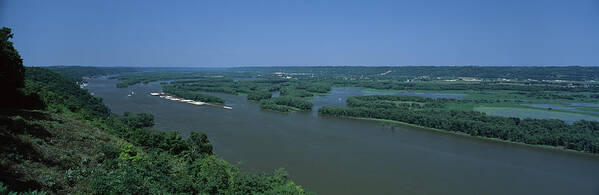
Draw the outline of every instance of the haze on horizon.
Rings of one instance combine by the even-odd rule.
[[[252,66],[275,65],[505,65],[599,65],[599,0],[564,1],[476,1],[472,0],[444,1],[189,1],[163,2],[133,1],[32,1],[0,0],[0,25],[12,28],[15,35],[13,41],[27,65],[160,66]]]

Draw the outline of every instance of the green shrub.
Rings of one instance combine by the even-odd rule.
[[[266,91],[260,90],[258,91],[253,91],[249,93],[248,94],[247,98],[248,100],[259,101],[263,99],[268,99],[272,97],[272,93],[270,91]]]
[[[228,163],[221,159],[216,158],[215,154],[207,157],[193,162],[190,172],[195,178],[194,182],[197,182],[202,187],[202,191],[210,194],[223,193],[232,185],[233,174],[237,171],[235,167],[232,166]]]
[[[118,159],[120,160],[127,161],[136,161],[141,159],[141,157],[135,149],[133,145],[129,143],[125,143],[127,144],[122,145]]]

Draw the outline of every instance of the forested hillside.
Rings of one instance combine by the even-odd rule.
[[[77,82],[82,81],[84,77],[91,77],[95,76],[108,75],[122,73],[127,73],[136,72],[141,70],[140,68],[124,67],[100,67],[78,66],[51,66],[46,68],[58,73],[67,78]]]
[[[7,83],[6,79],[13,79],[15,84],[10,95],[16,97],[32,97],[25,102],[32,106],[18,105],[0,108],[0,193],[16,192],[74,194],[272,194],[306,194],[301,187],[293,183],[285,171],[278,169],[271,173],[247,173],[219,158],[213,152],[209,139],[202,133],[193,133],[187,138],[183,138],[176,132],[161,132],[153,129],[153,115],[127,113],[122,116],[114,114],[97,98],[92,96],[73,82],[74,78],[66,78],[45,68],[23,68],[20,58],[8,40],[12,35],[8,29],[2,41],[2,82]],[[5,58],[7,50],[12,58]]]

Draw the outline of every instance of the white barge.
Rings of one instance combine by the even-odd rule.
[[[188,103],[194,105],[200,106],[205,105],[219,107],[231,110],[232,108],[232,107],[221,105],[213,104],[205,102],[190,100],[173,96],[167,95],[166,93],[162,92],[160,93],[150,93],[151,96],[158,96],[158,97],[174,101],[182,102],[183,103]]]

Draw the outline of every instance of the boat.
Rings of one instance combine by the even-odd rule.
[[[153,93],[153,92],[149,94],[153,96],[158,96],[165,99],[176,101],[184,103],[188,103],[194,105],[200,106],[205,105],[209,105],[219,107],[221,107],[225,109],[231,109],[233,108],[228,106],[224,106],[214,105],[209,103],[198,101],[191,100],[182,98],[178,98],[174,96],[167,95],[167,94],[163,92],[157,93]],[[130,96],[131,96],[131,94],[127,95]]]
[[[192,101],[194,102],[188,102],[191,104],[196,105],[200,106],[198,105],[203,105],[207,103],[204,102],[200,102]]]

